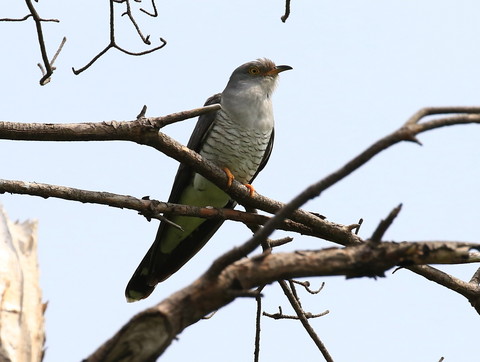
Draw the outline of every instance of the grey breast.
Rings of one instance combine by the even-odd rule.
[[[272,130],[263,131],[256,129],[243,127],[237,123],[231,121],[223,111],[218,111],[215,122],[200,152],[203,157],[215,163],[220,167],[227,167],[233,174],[238,182],[245,183],[249,183],[259,166],[261,162],[268,144]]]

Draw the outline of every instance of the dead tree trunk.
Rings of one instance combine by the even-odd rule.
[[[36,362],[42,360],[45,336],[44,329],[44,306],[42,302],[41,291],[39,285],[39,271],[37,257],[37,221],[12,222],[0,204],[0,361]]]

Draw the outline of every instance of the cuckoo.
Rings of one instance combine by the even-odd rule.
[[[274,137],[274,121],[271,97],[278,79],[278,73],[292,69],[286,65],[276,66],[270,59],[259,59],[239,66],[232,74],[223,92],[209,98],[204,105],[219,103],[222,109],[200,116],[187,146],[224,170],[228,177],[228,187],[234,179],[244,184],[253,196],[254,189],[250,184],[267,163],[272,149]],[[162,221],[159,227],[155,240],[133,275],[126,288],[125,294],[129,303],[149,296],[157,284],[165,280],[177,271],[203,247],[223,223],[222,219],[205,219],[194,217],[165,215],[174,223],[181,226],[182,230]],[[180,164],[168,202],[203,207],[234,208],[236,204],[226,193],[202,176],[196,173],[188,166]]]

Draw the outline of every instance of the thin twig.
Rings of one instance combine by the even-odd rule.
[[[262,304],[262,297],[260,293],[264,289],[265,285],[264,285],[257,288],[257,292],[259,293],[255,299],[256,299],[256,309],[257,307],[256,314],[255,330],[254,357],[254,362],[259,362],[260,348],[261,326]]]
[[[143,42],[148,45],[152,45],[149,39],[151,35],[144,36],[132,13],[131,8],[130,1],[128,0],[123,0],[120,2],[125,2],[127,9],[122,15],[127,15],[135,28],[137,32],[137,33]],[[119,2],[121,1],[116,1]]]
[[[269,240],[269,244],[272,249],[286,244],[292,242],[294,239],[291,237],[285,237],[283,238],[274,240],[268,239]]]
[[[286,0],[285,3],[285,12],[283,16],[282,15],[281,20],[284,24],[288,18],[290,14],[290,4],[291,0]]]
[[[160,45],[151,49],[140,52],[135,52],[129,51],[121,47],[116,43],[115,38],[115,26],[114,3],[127,3],[127,10],[126,14],[129,16],[130,20],[136,29],[143,42],[147,44],[150,44],[149,36],[144,37],[130,10],[130,5],[129,0],[110,0],[109,15],[109,25],[110,23],[109,38],[110,40],[106,47],[102,50],[96,55],[84,66],[80,68],[76,69],[72,67],[73,73],[77,75],[88,69],[92,65],[102,56],[110,49],[116,49],[128,55],[136,56],[140,56],[152,53],[158,50],[163,48],[167,43],[164,39],[160,37],[159,39],[161,43]]]
[[[56,60],[56,59],[63,48],[63,47],[65,44],[67,39],[64,37],[61,42],[57,50],[50,63],[52,67]]]
[[[55,61],[62,49],[66,41],[66,37],[64,37],[57,50],[55,54],[50,63],[51,68],[52,72],[56,69],[53,65]],[[41,63],[38,63],[37,65],[40,69],[43,75],[45,76],[47,73],[47,71]],[[45,79],[42,85],[44,85],[50,82],[51,78],[50,77],[46,79]]]
[[[296,290],[295,285],[292,280],[288,280],[290,290],[293,296],[297,302],[298,304],[302,309],[303,310],[300,299],[298,295]]]
[[[7,22],[20,22],[24,21],[33,16],[32,14],[28,14],[21,18],[0,18],[0,21]],[[45,22],[54,22],[58,23],[61,21],[57,19],[48,19],[40,18],[40,21]]]
[[[296,313],[299,319],[307,332],[317,346],[320,351],[327,362],[333,362],[333,359],[323,343],[309,323],[307,317],[306,319],[305,313],[287,285],[286,281],[279,281],[279,283],[286,296]]]
[[[415,113],[405,122],[405,126],[413,125],[419,123],[420,120],[424,118],[432,115],[449,114],[480,114],[480,107],[472,106],[448,106],[446,107],[425,107],[421,109]]]
[[[382,220],[381,221],[375,230],[370,238],[370,241],[375,242],[381,242],[382,239],[385,233],[390,226],[398,215],[401,210],[402,206],[402,204],[400,204],[392,210],[390,212],[386,219]]]
[[[280,312],[278,313],[271,314],[263,311],[262,315],[276,320],[284,319],[299,320],[300,318],[296,315],[294,315],[296,316],[283,314],[280,307],[279,308]],[[326,315],[329,314],[329,310],[327,310],[323,312],[318,314],[313,314],[308,312],[304,313],[305,317],[308,319],[312,319],[321,317]]]
[[[40,67],[40,68],[44,74],[43,75],[39,82],[42,86],[47,84],[50,80],[50,78],[53,73],[54,69],[51,62],[49,62],[44,38],[43,35],[42,25],[41,24],[44,20],[40,17],[32,3],[31,0],[25,0],[27,6],[30,12],[35,23],[37,34],[39,44],[44,68]],[[61,45],[56,55],[60,52],[62,45]],[[28,19],[28,16],[23,19],[22,20]],[[49,21],[54,21],[57,19],[52,19]]]
[[[148,15],[152,17],[157,17],[158,15],[157,6],[156,8],[155,0],[151,0],[153,9],[154,11],[155,12],[151,13],[142,8],[140,8],[140,12],[141,11]]]
[[[313,294],[318,294],[324,288],[325,284],[325,282],[322,282],[321,287],[320,285],[319,289],[315,290],[310,289],[310,282],[307,281],[303,282],[296,280],[292,279],[288,281],[290,281],[293,283],[303,286],[308,293]]]

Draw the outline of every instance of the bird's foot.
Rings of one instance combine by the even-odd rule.
[[[227,187],[231,187],[235,178],[229,168],[225,167],[221,169],[225,172],[225,173],[227,177]],[[244,184],[244,185],[249,191],[250,197],[253,197],[255,190],[253,186],[249,184]]]
[[[254,197],[253,196],[255,192],[255,191],[254,187],[250,184],[244,184],[244,185],[249,191],[250,197]]]
[[[234,176],[230,170],[226,167],[225,167],[221,169],[225,172],[228,179],[227,183],[227,187],[231,187],[232,184],[235,177]]]

